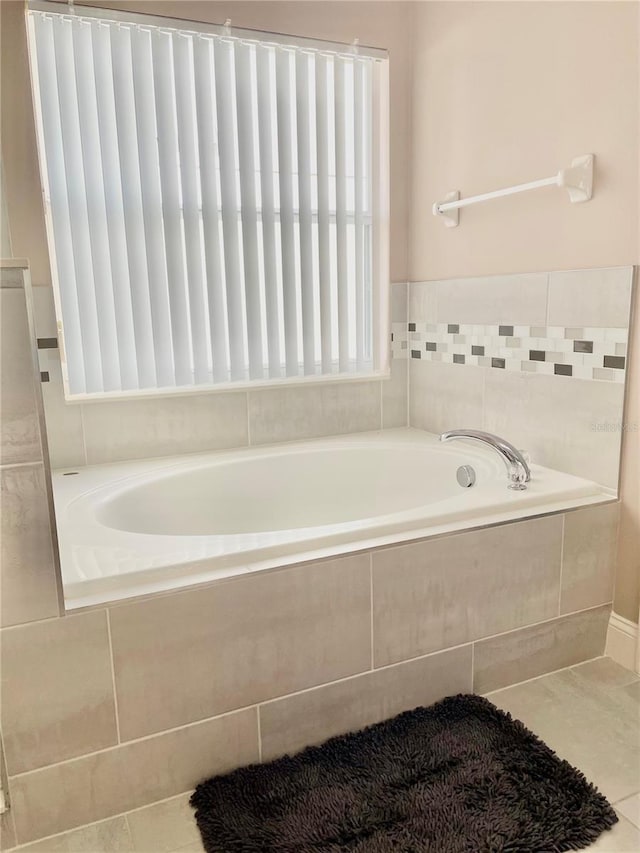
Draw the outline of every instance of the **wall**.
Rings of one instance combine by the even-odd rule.
[[[635,2],[431,2],[416,4],[414,30],[412,198],[410,224],[409,279],[415,281],[634,264],[640,261],[639,232],[639,4]],[[461,211],[459,228],[448,229],[430,213],[432,204],[454,188],[467,195],[550,175],[581,153],[596,153],[595,193],[591,203],[571,206],[561,190],[549,188]],[[638,493],[640,443],[637,432],[629,431],[624,436],[621,531],[615,611],[637,622],[640,602],[640,509]],[[634,345],[630,354],[628,425],[639,424],[640,345]],[[640,312],[636,310],[636,327],[630,336],[637,341]]]
[[[409,341],[399,353],[394,330],[394,355],[410,356],[409,424],[434,432],[471,426],[503,435],[530,454],[534,462],[592,480],[615,490],[618,484],[629,315],[633,267],[620,267],[611,269],[478,277],[409,284]]]
[[[281,2],[277,0],[262,2],[191,0],[101,0],[100,7],[177,17],[221,24],[228,18],[237,26],[346,42],[359,38],[362,44],[387,48],[390,54],[391,186],[391,280],[406,281],[407,276],[411,79],[412,58],[410,49],[414,3],[399,1],[333,2],[328,10],[326,2]],[[2,34],[2,77],[1,132],[14,256],[30,258],[32,281],[37,285],[51,283],[42,208],[23,18],[24,0],[3,0],[0,4],[0,30]],[[82,6],[82,0],[76,0],[76,7]]]
[[[43,389],[53,467],[66,467],[136,457],[234,447],[317,436],[406,425],[406,365],[395,365],[391,377],[382,380],[251,392],[220,393],[130,402],[121,401],[85,406],[65,404],[57,349],[41,352],[41,367],[51,380]],[[405,283],[407,271],[409,127],[411,57],[406,45],[410,42],[412,7],[411,3],[335,3],[329,16],[323,3],[268,2],[248,3],[158,2],[103,3],[115,8],[223,23],[230,16],[235,25],[347,41],[358,37],[362,43],[389,48],[391,59],[391,278]],[[2,44],[2,149],[6,170],[6,188],[14,255],[29,258],[36,290],[37,330],[39,339],[53,339],[57,336],[50,289],[50,278],[38,172],[24,30],[23,3],[18,0],[4,0],[0,5]],[[402,283],[393,302],[401,312],[404,308]]]

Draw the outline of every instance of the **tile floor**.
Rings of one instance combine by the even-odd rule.
[[[491,701],[520,719],[560,755],[579,768],[596,784],[615,806],[620,822],[588,849],[605,853],[640,853],[640,678],[604,657],[586,663],[488,694]],[[90,826],[19,848],[20,853],[201,853],[202,847],[188,801],[188,793]]]

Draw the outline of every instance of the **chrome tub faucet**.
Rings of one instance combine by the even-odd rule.
[[[531,478],[531,472],[526,460],[523,455],[516,447],[506,440],[496,435],[483,431],[471,429],[450,430],[440,435],[439,440],[445,442],[455,439],[466,439],[476,441],[493,448],[502,458],[507,468],[509,481],[508,488],[514,490],[525,490]]]

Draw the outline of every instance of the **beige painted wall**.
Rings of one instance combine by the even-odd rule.
[[[424,2],[416,4],[414,32],[413,119],[409,268],[411,281],[490,274],[622,265],[639,262],[638,204],[639,96],[639,4],[635,2]],[[591,152],[597,154],[594,199],[584,206],[570,205],[561,191],[551,188],[462,211],[460,228],[447,230],[431,213],[432,204],[453,188],[468,195],[553,174],[578,154]],[[629,619],[637,620],[640,595],[640,432],[629,431],[624,437],[621,528],[615,610]],[[632,349],[627,424],[640,424],[640,342],[636,309],[635,344]]]
[[[617,2],[428,2],[416,4],[414,91],[410,280],[503,273],[622,265],[637,262],[638,86],[637,3]],[[431,205],[452,189],[469,195],[553,174],[576,155],[592,152],[597,156],[595,195],[591,203],[571,206],[562,190],[549,188],[461,211],[460,228],[447,230],[431,213]]]
[[[205,21],[222,24],[228,17],[237,26],[350,42],[356,37],[363,44],[388,48],[390,55],[391,145],[391,280],[398,281],[407,280],[408,213],[408,171],[410,159],[410,109],[411,41],[413,4],[408,2],[246,2],[239,0],[228,2],[209,2],[205,0],[130,0],[123,2],[108,0],[92,1],[92,5]],[[14,253],[17,257],[29,257],[34,285],[51,283],[44,227],[27,62],[22,0],[1,0],[0,19],[2,63],[1,99],[2,147],[6,170],[5,177]]]

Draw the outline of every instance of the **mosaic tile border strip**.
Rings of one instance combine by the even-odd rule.
[[[435,324],[411,322],[392,324],[392,358],[415,359],[495,368],[513,371],[554,375],[600,381],[624,382],[626,363],[628,330],[624,328],[590,327],[527,326],[512,324],[479,325],[447,323]]]

